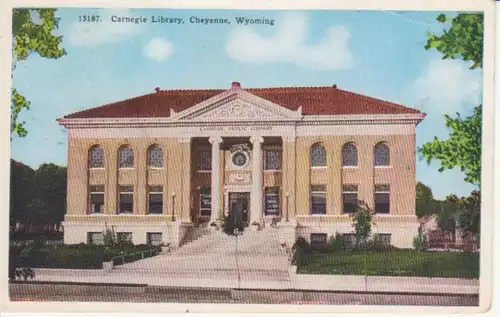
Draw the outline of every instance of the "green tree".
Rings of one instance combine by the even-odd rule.
[[[18,223],[25,224],[28,213],[28,205],[33,199],[33,194],[31,191],[33,178],[35,171],[28,166],[11,159],[10,180],[10,225],[14,226]]]
[[[466,175],[466,181],[480,186],[481,162],[481,137],[482,115],[482,105],[477,105],[471,116],[464,118],[457,112],[457,117],[445,116],[445,125],[450,131],[450,137],[446,140],[440,140],[436,137],[418,149],[419,153],[430,163],[434,158],[441,161],[440,171],[459,167]],[[460,13],[454,19],[442,14],[437,17],[438,21],[444,23],[451,22],[450,28],[441,35],[428,34],[428,39],[425,49],[435,49],[443,54],[443,59],[454,59],[458,57],[466,61],[472,62],[471,68],[482,68],[483,52],[483,13]]]
[[[451,131],[448,140],[440,140],[436,137],[430,142],[424,144],[419,151],[429,163],[434,159],[441,160],[441,166],[439,169],[440,173],[446,169],[452,169],[456,167],[460,167],[461,171],[465,173],[466,181],[473,184],[480,185],[481,173],[481,140],[482,118],[482,105],[474,108],[473,115],[463,118],[457,112],[457,117],[452,117],[445,114],[445,125]]]
[[[454,59],[458,57],[464,60],[473,62],[471,69],[482,68],[483,62],[483,36],[484,30],[483,17],[483,13],[461,13],[453,18],[448,17],[444,14],[440,14],[436,20],[442,23],[451,23],[450,29],[444,31],[442,35],[428,34],[428,40],[425,49],[429,49],[434,48],[443,54],[443,59]]]
[[[42,57],[52,59],[58,59],[67,53],[61,46],[62,36],[57,36],[52,33],[58,28],[59,18],[55,18],[56,9],[26,8],[14,8],[13,13],[12,35],[13,37],[13,58],[12,71],[14,71],[17,62],[25,60],[34,52],[38,53]],[[24,122],[19,122],[19,115],[22,110],[30,108],[30,102],[20,93],[14,88],[12,88],[11,103],[11,132],[23,137],[27,135],[27,130]]]
[[[371,234],[372,228],[372,219],[375,212],[370,208],[366,202],[359,200],[357,206],[356,211],[351,215],[355,232],[356,246],[362,248],[366,247]]]
[[[434,214],[435,210],[435,204],[432,191],[429,187],[424,184],[420,182],[417,182],[416,189],[416,216],[421,217]]]
[[[47,164],[43,164],[35,171],[33,179],[33,193],[37,201],[35,206],[40,208],[38,213],[45,212],[44,218],[40,219],[38,215],[31,214],[31,217],[46,225],[59,225],[63,221],[66,207],[66,188],[67,184],[66,167],[62,167],[51,163]],[[33,212],[37,213],[36,208],[34,208]]]

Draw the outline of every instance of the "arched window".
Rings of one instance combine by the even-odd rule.
[[[326,167],[327,163],[326,156],[326,151],[325,147],[321,144],[317,143],[318,144],[314,144],[311,148],[311,166],[314,167]]]
[[[387,144],[383,142],[379,142],[381,143],[376,144],[374,150],[374,160],[375,166],[389,166],[390,162],[390,152],[389,148]]]
[[[127,145],[123,146],[119,149],[119,168],[133,168],[134,166],[134,155],[133,150],[130,146]]]
[[[104,155],[104,151],[99,145],[95,145],[93,146],[92,146],[89,152],[89,167],[92,168],[104,168],[104,159],[105,161]]]
[[[157,145],[152,145],[148,150],[148,166],[151,168],[162,168],[164,163],[163,156],[163,152],[161,147]]]
[[[353,167],[358,165],[358,157],[357,148],[355,144],[350,142],[345,144],[344,145],[342,149],[342,154],[343,166],[346,167]]]

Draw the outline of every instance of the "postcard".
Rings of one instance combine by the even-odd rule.
[[[5,97],[10,96],[10,141],[5,141],[5,176],[5,227],[9,241],[4,241],[4,309],[11,311],[122,311],[126,302],[131,311],[220,312],[384,312],[409,307],[418,311],[484,312],[491,306],[493,161],[493,1],[446,1],[405,4],[394,1],[378,1],[371,6],[360,1],[332,3],[316,1],[303,5],[258,1],[253,4],[177,2],[173,3],[117,1],[102,3],[87,1],[51,3],[17,2],[6,4],[2,59],[11,61],[3,73]]]

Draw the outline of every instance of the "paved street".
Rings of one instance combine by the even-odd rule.
[[[254,304],[317,304],[340,305],[404,305],[427,306],[476,306],[480,303],[477,295],[407,295],[354,293],[282,291],[214,289],[194,289],[136,286],[124,287],[90,286],[20,284],[10,284],[10,293],[12,301],[75,301],[88,302],[92,301],[103,302],[153,302],[176,303],[231,303]]]

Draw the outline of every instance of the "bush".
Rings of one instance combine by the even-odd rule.
[[[13,259],[16,259],[16,263],[12,262],[9,274],[13,275],[13,267],[50,268],[87,269],[101,269],[103,262],[113,261],[115,265],[142,259],[141,252],[146,252],[145,257],[159,254],[159,247],[154,247],[146,245],[133,246],[129,244],[113,247],[100,245],[78,244],[72,245],[50,246],[45,246],[38,248],[31,246],[25,247],[21,250],[17,247],[11,247],[11,255]],[[128,259],[113,258],[122,255]],[[145,251],[151,250],[150,253]],[[14,254],[18,254],[17,258]]]
[[[310,253],[312,250],[311,246],[304,237],[298,237],[296,240],[296,241],[292,247],[292,251],[297,251],[295,250],[300,249],[306,253]]]
[[[334,252],[335,252],[346,249],[345,248],[345,247],[342,235],[341,234],[337,232],[334,237],[330,240],[330,250]]]
[[[417,251],[421,251],[425,250],[425,242],[423,236],[419,235],[418,235],[414,237],[413,242],[413,248]]]

